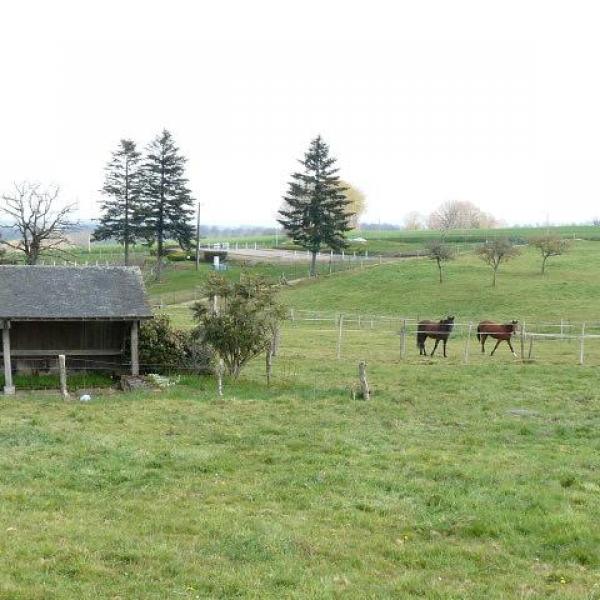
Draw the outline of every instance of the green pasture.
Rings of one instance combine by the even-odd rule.
[[[405,364],[393,360],[369,363],[369,376],[376,393],[369,403],[349,398],[356,376],[355,359],[331,360],[330,347],[314,336],[291,354],[286,349],[277,360],[273,386],[264,385],[261,362],[254,363],[240,382],[226,381],[223,399],[216,396],[214,380],[184,377],[177,387],[153,394],[96,394],[90,403],[64,402],[55,395],[0,398],[0,523],[0,597],[13,599],[112,598],[562,598],[599,598],[600,563],[599,396],[597,367],[518,365],[503,355],[496,362],[464,368],[442,360]]]
[[[270,387],[266,385],[264,356],[252,362],[239,381],[224,380],[224,397],[217,397],[215,379],[180,374],[177,385],[162,391],[126,394],[97,388],[90,403],[63,402],[57,394],[26,392],[25,378],[16,397],[0,399],[0,599],[108,598],[440,598],[600,599],[600,439],[600,339],[585,340],[585,365],[580,364],[582,322],[588,333],[600,333],[598,310],[600,244],[576,240],[567,255],[549,260],[546,276],[539,275],[539,258],[532,248],[500,269],[497,288],[491,288],[491,270],[467,251],[445,267],[446,281],[440,286],[435,265],[427,259],[400,260],[282,286],[281,297],[295,317],[284,323]],[[494,357],[482,355],[469,322],[484,318],[525,321],[527,332],[560,333],[560,323],[572,339],[539,338],[522,340],[527,361],[516,360],[503,343]],[[152,301],[161,299],[177,326],[191,326],[189,305],[210,269],[183,263],[166,269],[164,282],[148,285]],[[455,314],[458,324],[448,343],[448,357],[420,357],[416,348],[415,320]],[[367,402],[354,398],[360,360],[365,360],[373,397]],[[280,265],[239,266],[225,272],[232,278],[252,271],[277,279]],[[71,390],[82,384],[70,375]]]

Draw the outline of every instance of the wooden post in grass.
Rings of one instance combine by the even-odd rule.
[[[584,365],[584,351],[585,329],[585,321],[582,325],[582,328],[580,342],[580,348],[579,363],[580,365]]]
[[[520,353],[521,361],[524,361],[525,357],[525,324],[524,320],[521,327],[520,336]]]
[[[529,336],[529,344],[528,359],[529,361],[532,357],[532,353],[534,340],[534,337],[531,333]]]
[[[222,397],[223,395],[223,385],[222,381],[225,368],[223,359],[219,359],[219,361],[216,369],[217,381],[217,391],[219,396]]]
[[[367,379],[366,370],[366,361],[361,361],[358,366],[360,386],[361,386],[361,395],[364,400],[370,400],[370,390]]]
[[[67,388],[66,360],[65,355],[60,354],[58,357],[59,371],[60,391],[63,398],[67,399],[69,396]]]
[[[474,324],[470,321],[468,325],[466,342],[465,345],[464,356],[464,360],[465,364],[469,364],[470,350],[470,342],[473,325]]]
[[[338,329],[338,336],[336,354],[336,358],[339,359],[341,358],[341,349],[343,330],[343,318],[344,320],[343,314],[339,314]]]

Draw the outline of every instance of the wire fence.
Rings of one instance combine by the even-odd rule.
[[[558,322],[539,320],[521,320],[508,335],[486,325],[480,325],[481,319],[462,318],[454,321],[451,331],[447,334],[447,347],[452,348],[451,357],[465,364],[480,363],[484,352],[487,356],[498,342],[498,354],[503,345],[513,348],[517,358],[523,361],[533,361],[566,364],[600,364],[600,321],[579,322],[563,319]],[[419,328],[420,317],[396,316],[290,309],[286,328],[294,334],[287,336],[289,342],[305,338],[329,349],[325,356],[339,360],[344,358],[367,359],[371,357],[385,361],[421,359],[416,335],[429,333],[425,328]],[[429,357],[435,345],[435,337],[428,336],[425,341]],[[437,355],[443,354],[443,340],[435,351]],[[512,327],[510,323],[504,323],[507,329]]]

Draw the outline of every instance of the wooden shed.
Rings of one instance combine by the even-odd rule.
[[[82,365],[91,370],[102,365],[122,365],[126,346],[130,343],[131,371],[136,376],[139,372],[138,345],[139,321],[153,317],[147,300],[140,270],[136,267],[60,267],[38,266],[0,266],[0,327],[2,331],[2,351],[5,379],[4,394],[14,394],[13,372],[26,370],[47,371],[54,369],[59,355],[65,355],[69,363]]]

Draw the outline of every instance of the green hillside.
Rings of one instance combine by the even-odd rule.
[[[583,321],[600,321],[600,246],[594,242],[575,242],[568,254],[549,260],[546,275],[539,275],[539,256],[533,248],[523,248],[523,254],[500,268],[497,287],[491,288],[491,269],[471,253],[463,254],[445,267],[445,281],[441,286],[437,280],[437,271],[434,263],[426,259],[411,259],[337,275],[315,281],[306,281],[282,292],[283,299],[290,307],[327,311],[342,311],[411,317],[436,317],[451,313],[461,319],[470,318],[520,319],[557,322],[561,319]]]

